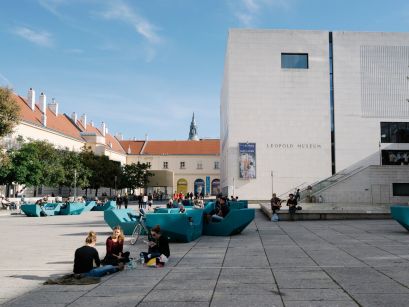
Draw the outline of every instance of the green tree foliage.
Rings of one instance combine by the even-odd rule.
[[[13,128],[18,124],[20,116],[20,108],[15,102],[13,98],[12,90],[4,87],[0,87],[0,138],[5,136],[12,132]]]
[[[89,179],[91,175],[91,170],[86,167],[81,154],[73,151],[65,150],[59,150],[60,158],[60,162],[64,171],[63,176],[60,177],[57,184],[61,187],[65,187],[74,188],[75,186],[79,187],[84,188],[89,186]]]
[[[122,186],[133,189],[140,188],[145,188],[149,181],[149,177],[154,175],[149,171],[150,167],[150,164],[137,162],[137,164],[133,163],[129,165],[125,165],[122,170],[123,174],[122,175]]]

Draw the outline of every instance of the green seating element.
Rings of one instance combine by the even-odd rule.
[[[60,203],[48,203],[41,206],[37,204],[25,204],[21,205],[21,210],[29,217],[30,217],[51,216],[59,214],[61,205]]]
[[[116,208],[116,201],[108,201],[103,205],[97,205],[92,208],[92,211],[102,211],[111,210]]]
[[[241,209],[248,208],[248,201],[246,200],[241,200],[237,201],[229,201],[228,204],[230,209]]]
[[[42,211],[39,205],[33,204],[24,204],[20,206],[22,212],[23,211],[26,216],[31,217],[40,217],[41,211]]]
[[[398,205],[394,205],[390,207],[391,213],[392,218],[394,219],[402,226],[407,230],[409,231],[409,206]]]
[[[208,221],[203,224],[203,235],[218,236],[228,236],[241,233],[253,220],[255,217],[255,209],[243,208],[237,208],[234,206],[230,206],[230,211],[224,219],[219,222]],[[213,209],[214,211],[215,203],[210,201],[206,206],[204,210],[204,214],[210,214]]]
[[[179,208],[171,209],[161,208],[153,213],[147,213],[145,217],[146,219],[146,226],[150,229],[158,225],[160,225],[162,232],[173,242],[190,242],[200,237],[202,233],[203,221],[203,209],[187,208],[186,209],[185,213],[179,213]]]
[[[132,209],[110,209],[112,210],[108,210],[104,211],[104,220],[110,227],[112,229],[117,226],[121,227],[125,235],[132,235],[134,229],[137,223],[138,222],[136,218],[130,216],[138,216],[138,214]]]
[[[85,206],[82,212],[82,213],[91,211],[96,205],[96,202],[94,201],[87,201],[85,204]]]
[[[61,206],[60,215],[80,215],[84,209],[85,207],[85,203],[67,203],[69,204],[64,204]]]

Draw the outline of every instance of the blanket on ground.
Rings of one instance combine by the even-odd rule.
[[[45,284],[43,285],[81,285],[96,284],[100,282],[102,278],[96,277],[92,277],[86,276],[79,274],[70,274],[54,279],[49,279],[43,283]]]

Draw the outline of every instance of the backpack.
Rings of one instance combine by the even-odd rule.
[[[278,214],[274,213],[271,218],[271,221],[274,222],[278,222],[279,220]]]

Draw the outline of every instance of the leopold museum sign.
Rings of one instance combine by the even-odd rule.
[[[270,149],[299,149],[303,150],[314,149],[321,149],[323,145],[319,144],[309,143],[305,144],[301,144],[285,143],[275,143],[273,144],[267,144],[267,148]]]

